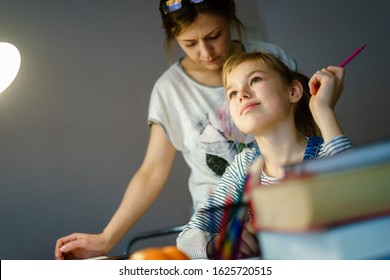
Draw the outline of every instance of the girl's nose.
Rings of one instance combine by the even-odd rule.
[[[249,92],[248,90],[244,88],[245,89],[240,90],[238,94],[239,94],[239,96],[240,100],[249,99],[251,96],[250,90]]]

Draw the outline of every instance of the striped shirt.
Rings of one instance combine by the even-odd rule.
[[[223,209],[227,201],[231,203],[239,203],[241,198],[242,191],[246,178],[246,176],[253,162],[259,156],[259,151],[257,147],[253,146],[244,149],[241,153],[237,154],[234,160],[226,170],[220,181],[219,185],[215,192],[209,197],[206,203],[192,218],[179,235],[177,239],[177,247],[187,254],[191,259],[203,258],[207,258],[206,248],[208,243],[217,233],[221,232],[224,217],[227,215],[230,221],[232,214],[232,209]],[[315,156],[316,158],[330,157],[353,148],[351,141],[347,136],[342,135],[337,137],[326,143],[321,143]],[[267,176],[263,171],[261,177],[261,183],[264,185],[274,184],[280,182],[282,178],[275,178]]]

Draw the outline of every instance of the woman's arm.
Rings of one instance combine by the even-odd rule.
[[[55,255],[57,259],[80,258],[88,258],[106,254],[116,245],[123,236],[136,222],[146,211],[156,199],[162,190],[169,176],[176,153],[176,150],[168,140],[163,130],[160,126],[153,124],[151,127],[151,132],[147,149],[144,160],[142,164],[131,180],[129,184],[122,200],[118,208],[103,232],[99,234],[91,234],[75,233],[61,238],[57,240],[55,251]]]

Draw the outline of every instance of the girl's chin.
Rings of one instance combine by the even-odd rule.
[[[254,132],[254,130],[252,129],[246,128],[248,127],[242,128],[238,127],[240,131],[244,133],[244,134],[248,134],[252,135]]]
[[[258,131],[258,127],[256,122],[252,123],[250,123],[249,121],[243,124],[243,123],[236,125],[239,130],[246,134],[253,135],[255,135]]]

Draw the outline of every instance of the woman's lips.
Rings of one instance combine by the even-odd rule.
[[[204,61],[205,64],[214,64],[217,60],[217,58],[214,58],[211,60]]]

